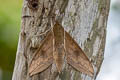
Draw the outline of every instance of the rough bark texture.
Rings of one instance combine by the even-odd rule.
[[[15,65],[12,80],[95,80],[96,77],[99,72],[104,56],[104,51],[106,35],[106,29],[108,16],[110,3],[110,0],[24,0],[22,16],[21,32],[20,33],[18,47],[17,51]],[[56,20],[60,22],[66,31],[70,33],[70,34],[82,48],[91,61],[94,67],[95,74],[92,78],[86,75],[79,72],[70,66],[68,65],[65,66],[63,72],[60,74],[57,73],[54,64],[50,67],[41,73],[38,74],[31,77],[29,76],[28,71],[31,60],[33,57],[35,51],[39,46],[41,42],[44,38],[46,36],[45,32],[51,28],[51,18],[54,14],[56,19]]]

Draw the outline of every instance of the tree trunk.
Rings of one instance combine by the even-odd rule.
[[[19,37],[18,49],[17,50],[15,65],[12,80],[95,80],[100,70],[101,65],[104,57],[104,53],[106,34],[106,29],[108,16],[110,5],[110,0],[24,0],[22,15],[22,19],[21,30]],[[45,32],[49,30],[51,28],[51,24],[50,20],[53,15],[55,16],[54,18],[58,21],[59,21],[66,31],[70,33],[70,34],[83,50],[91,61],[93,65],[95,73],[93,77],[91,77],[79,72],[72,67],[68,65],[66,65],[64,70],[63,70],[62,74],[59,75],[56,71],[55,67],[53,66],[50,67],[44,71],[31,77],[29,76],[28,71],[30,63],[33,57],[34,53],[39,46],[41,42],[45,37],[46,36]]]

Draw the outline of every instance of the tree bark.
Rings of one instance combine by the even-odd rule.
[[[106,29],[108,16],[110,5],[110,0],[24,0],[22,15],[22,19],[21,30],[19,37],[18,47],[16,57],[15,65],[12,80],[95,80],[100,70],[100,68],[104,58],[104,53],[106,34]],[[72,67],[68,65],[65,66],[65,68],[61,74],[57,73],[55,68],[54,65],[53,65],[44,71],[31,77],[29,76],[28,71],[30,63],[33,57],[34,53],[39,46],[41,42],[45,37],[46,36],[45,32],[49,30],[51,28],[51,24],[50,20],[53,15],[55,15],[55,19],[59,21],[66,31],[70,33],[70,34],[84,51],[91,61],[93,65],[95,73],[93,77],[91,77],[79,72]]]

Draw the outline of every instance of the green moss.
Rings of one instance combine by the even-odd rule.
[[[62,6],[60,10],[61,12],[61,14],[65,12],[66,6],[67,8],[68,2],[70,0],[64,0],[63,4],[60,6]]]
[[[76,71],[78,72],[75,72],[74,79],[72,80],[82,80],[80,72]]]
[[[98,10],[100,13],[104,11],[102,10],[106,8],[106,4],[105,6],[106,2],[106,0],[99,0],[98,4],[99,2],[98,6]]]
[[[68,71],[64,70],[63,71],[59,76],[61,80],[70,80],[70,73]]]
[[[91,56],[93,52],[93,45],[96,39],[97,33],[98,33],[97,29],[98,25],[98,20],[97,18],[93,24],[92,30],[89,34],[89,36],[92,34],[93,34],[91,37],[91,39],[88,37],[87,41],[84,43],[85,47],[85,52],[90,54],[87,55],[90,56]],[[89,51],[91,52],[88,52]]]

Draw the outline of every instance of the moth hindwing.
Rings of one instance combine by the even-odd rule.
[[[62,69],[65,59],[68,59],[66,60],[68,64],[69,64],[77,70],[84,73],[89,75],[92,76],[93,76],[94,72],[92,65],[88,58],[79,46],[75,41],[64,29],[57,21],[53,28],[47,35],[45,39],[43,41],[38,49],[36,50],[35,55],[33,58],[29,68],[30,77],[31,76],[38,73],[43,71],[48,68],[51,64],[53,64],[54,61],[56,65],[56,67],[59,73],[63,70]]]

